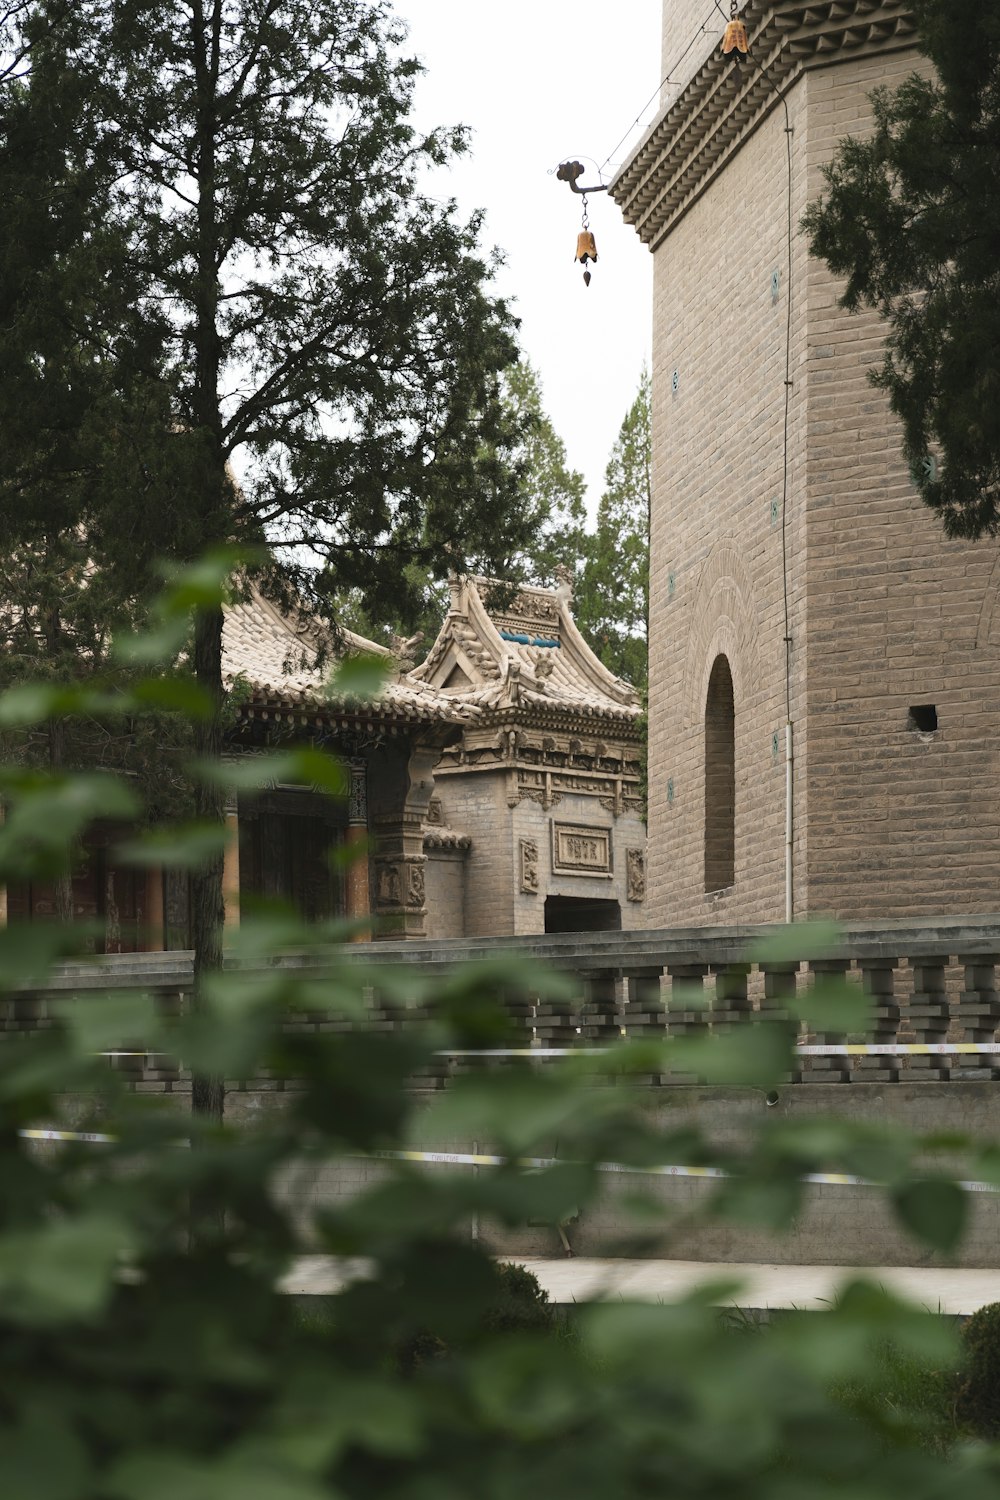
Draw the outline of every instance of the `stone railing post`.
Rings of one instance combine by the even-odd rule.
[[[997,1024],[1000,1019],[1000,1006],[996,986],[996,964],[1000,959],[995,955],[978,955],[964,966],[964,988],[954,1015],[964,1028],[964,1041],[990,1043],[996,1039]],[[971,1054],[952,1058],[951,1076],[955,1078],[989,1079],[1000,1075],[1000,1058],[986,1054]]]
[[[704,980],[709,971],[708,963],[688,963],[668,963],[666,971],[670,981],[670,992],[667,1004],[667,1028],[671,1035],[698,1034],[708,1029],[711,1017],[708,995],[704,993]],[[698,1003],[702,995],[704,1002]]]
[[[636,1038],[663,1038],[666,1027],[666,1012],[662,992],[662,968],[628,969],[625,978],[626,994],[625,1025],[628,1036]]]
[[[947,959],[938,956],[928,957],[910,957],[909,965],[913,974],[913,990],[907,1013],[907,1020],[916,1044],[932,1045],[944,1043],[947,1039],[950,1019],[946,990]],[[944,1080],[950,1075],[949,1059],[943,1056],[925,1055],[911,1055],[909,1062],[909,1077],[914,1082]]]
[[[578,1046],[581,1041],[579,1030],[585,984],[582,975],[574,974],[573,978],[578,986],[577,994],[569,998],[546,996],[539,997],[535,1010],[534,1024],[536,1041],[540,1047],[553,1048],[568,1048]]]
[[[871,999],[873,1029],[871,1041],[879,1046],[899,1043],[900,1008],[895,996],[895,973],[899,963],[898,958],[865,958],[860,961],[864,991]],[[857,1056],[852,1061],[852,1077],[853,1081],[890,1082],[898,1080],[902,1059],[898,1056],[876,1056]]]
[[[849,1083],[851,1076],[851,1060],[845,1056],[811,1057],[802,1059],[802,1080],[823,1083]],[[809,961],[809,971],[818,985],[846,984],[851,965],[849,959],[822,959]],[[846,1043],[849,1035],[846,1031],[825,1031],[813,1034],[807,1039],[818,1045],[836,1045]]]
[[[752,1011],[752,1004],[748,995],[748,978],[751,965],[734,963],[718,967],[713,966],[715,981],[715,993],[712,1006],[712,1026],[730,1027],[744,1021]]]
[[[617,991],[618,971],[610,969],[586,973],[581,1012],[579,1042],[586,1047],[619,1040],[621,1036],[621,1022],[618,1014]]]
[[[797,978],[800,966],[798,961],[776,961],[764,960],[759,966],[764,978],[764,993],[760,1008],[761,1020],[785,1023],[790,1038],[793,1043],[798,1041],[801,1028],[798,1019],[793,1015],[789,1002],[794,1001],[797,991]],[[789,1076],[791,1082],[801,1081],[801,1066],[796,1061]]]

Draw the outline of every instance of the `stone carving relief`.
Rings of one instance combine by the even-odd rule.
[[[539,889],[538,858],[538,846],[537,841],[529,839],[521,839],[520,847],[521,892],[528,894],[537,894]]]
[[[639,849],[628,849],[626,853],[627,899],[632,902],[641,902],[645,899],[646,889],[644,851]]]
[[[396,910],[403,906],[413,909],[424,908],[426,896],[424,862],[414,860],[407,860],[402,862],[379,861],[376,865],[375,880],[375,892],[377,905],[381,908]]]
[[[425,875],[423,863],[410,863],[408,867],[409,873],[409,878],[407,900],[407,906],[421,908],[425,905]]]

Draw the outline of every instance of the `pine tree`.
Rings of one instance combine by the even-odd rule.
[[[608,668],[643,692],[647,681],[647,638],[651,443],[649,373],[644,368],[636,396],[620,427],[606,470],[605,486],[598,510],[595,532],[587,538],[582,572],[576,586],[576,620],[594,650]]]
[[[849,309],[876,308],[887,325],[886,358],[872,380],[887,392],[902,423],[905,454],[923,500],[938,512],[948,535],[972,538],[1000,533],[1000,307],[997,248],[1000,243],[1000,202],[996,190],[996,163],[1000,147],[1000,2],[987,0],[914,0],[921,49],[935,66],[935,77],[910,76],[896,90],[878,89],[872,96],[875,129],[870,139],[844,139],[825,173],[826,193],[808,209],[804,222],[814,252],[848,282],[840,303]]]
[[[524,356],[504,372],[500,386],[505,419],[503,451],[494,444],[481,465],[482,505],[487,510],[494,502],[490,486],[494,472],[516,476],[518,507],[524,538],[497,561],[493,574],[504,583],[528,582],[550,587],[560,567],[574,571],[587,546],[584,476],[568,467],[565,446],[545,411],[540,378]],[[404,614],[396,600],[387,611],[374,612],[361,590],[355,589],[338,598],[336,618],[360,634],[384,644],[417,628],[427,645],[434,639],[448,606],[448,588],[417,560],[403,566],[400,600],[419,598],[419,607]]]
[[[415,560],[440,577],[450,565],[495,571],[530,535],[507,454],[515,437],[499,395],[499,374],[516,356],[511,313],[488,289],[493,266],[478,250],[478,226],[418,191],[418,173],[466,148],[461,129],[418,137],[407,119],[418,64],[401,55],[403,32],[382,0],[81,0],[67,13],[63,0],[38,0],[19,11],[14,41],[36,39],[22,88],[53,152],[73,155],[79,181],[89,169],[101,183],[88,220],[86,197],[75,202],[79,224],[68,258],[106,232],[117,247],[107,267],[90,265],[71,307],[83,324],[94,367],[113,394],[119,428],[97,434],[90,536],[109,566],[135,566],[160,554],[186,561],[214,544],[266,542],[283,555],[285,578],[321,602],[352,586],[363,591],[370,611],[399,598],[403,563]],[[221,753],[221,607],[204,606],[195,613],[194,672],[217,706],[213,719],[198,726],[198,752],[209,759]],[[220,854],[193,875],[192,922],[197,976],[220,966],[223,910]],[[29,365],[41,288],[29,274],[16,314]],[[222,824],[222,791],[207,782],[197,792],[199,815]],[[215,1084],[198,1106],[221,1112],[221,1090]],[[41,218],[58,221],[58,204],[44,203]]]

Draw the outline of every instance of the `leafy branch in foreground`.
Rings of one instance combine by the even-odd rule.
[[[672,1066],[719,1084],[773,1087],[793,1064],[788,1024],[750,1021],[730,1034],[620,1045],[548,1070],[522,1064],[458,1077],[426,1107],[411,1086],[415,1074],[439,1066],[439,1049],[503,1045],[513,1036],[499,994],[526,991],[567,998],[568,979],[513,957],[435,978],[354,959],[337,944],[347,926],[312,927],[274,906],[243,923],[231,965],[204,984],[198,1006],[171,1017],[148,995],[69,996],[55,1008],[56,1028],[6,1036],[0,1051],[0,1474],[4,1492],[54,1500],[94,1495],[121,1500],[305,1500],[544,1495],[560,1500],[658,1495],[764,1497],[993,1497],[1000,1474],[1000,1451],[962,1441],[929,1453],[918,1417],[883,1400],[878,1350],[943,1370],[956,1362],[954,1330],[858,1278],[828,1313],[784,1320],[753,1339],[729,1329],[713,1304],[735,1289],[719,1266],[716,1281],[671,1306],[600,1302],[577,1308],[571,1331],[507,1326],[496,1312],[503,1288],[487,1249],[493,1225],[552,1224],[599,1204],[609,1162],[634,1175],[636,1225],[620,1248],[635,1248],[664,1206],[640,1191],[645,1172],[667,1163],[712,1164],[732,1175],[716,1179],[704,1211],[739,1224],[788,1228],[803,1199],[802,1175],[819,1167],[862,1171],[889,1183],[902,1218],[930,1246],[944,1242],[940,1222],[918,1205],[933,1143],[837,1120],[763,1121],[744,1143],[722,1150],[698,1129],[657,1126],[627,1081]],[[130,1092],[100,1054],[128,1046],[210,1077],[269,1078],[271,1106],[227,1127]],[[124,794],[109,778],[80,782],[40,777],[23,790],[59,841]],[[0,991],[8,998],[41,981],[67,930],[0,930]],[[319,1251],[356,1268],[318,1318],[305,1317],[280,1284],[299,1256]],[[476,1139],[504,1164],[473,1174],[407,1159],[421,1139]],[[340,788],[338,766],[314,750],[289,752],[254,771]],[[50,857],[31,837],[31,820],[11,818],[0,836],[0,876]],[[830,1022],[831,991],[803,998],[809,1024]],[[191,1200],[215,1206],[190,1245],[184,1230]],[[838,1020],[862,1024],[864,998],[842,993]],[[70,1140],[49,1144],[30,1137],[69,1118]],[[339,1174],[357,1184],[351,1195],[321,1192]]]

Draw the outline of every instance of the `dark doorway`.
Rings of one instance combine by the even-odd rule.
[[[545,902],[545,933],[615,931],[621,930],[621,911],[618,902],[606,899],[548,896]]]
[[[331,866],[330,856],[343,840],[344,809],[323,796],[306,791],[278,789],[254,799],[240,798],[240,890],[245,894],[279,897],[291,902],[306,920],[323,920],[344,914],[343,874]]]

